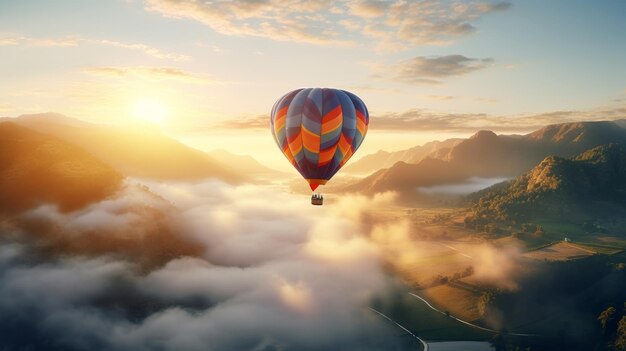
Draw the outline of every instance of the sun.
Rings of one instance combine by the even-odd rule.
[[[145,98],[137,101],[134,106],[133,111],[133,116],[137,119],[146,122],[157,124],[163,124],[165,120],[167,113],[167,109],[161,101],[154,99]]]

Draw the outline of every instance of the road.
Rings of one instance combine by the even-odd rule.
[[[368,307],[371,311],[377,314],[393,323],[400,328],[416,339],[422,344],[423,348],[424,351],[428,351],[429,350],[429,346],[428,345],[424,340],[420,338],[405,327],[381,312],[374,309],[370,307]]]
[[[473,257],[464,253],[460,250],[456,248],[446,244],[441,243],[439,244],[445,247],[453,250],[457,252],[461,255],[468,258],[472,259]]]
[[[410,295],[420,300],[433,310],[445,315],[459,322],[470,326],[479,329],[486,331],[495,333],[499,333],[499,331],[483,327],[477,325],[464,320],[462,320],[432,306],[428,301],[416,294],[409,292],[409,296]],[[512,333],[508,333],[509,335],[518,336],[528,337],[533,336],[539,336],[536,334]]]

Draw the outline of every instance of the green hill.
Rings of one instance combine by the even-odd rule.
[[[388,168],[380,170],[345,189],[349,192],[358,192],[370,194],[388,191],[395,191],[408,200],[414,200],[420,196],[416,190],[420,187],[426,187],[443,184],[461,183],[471,177],[514,177],[529,171],[547,156],[572,157],[586,150],[603,144],[612,143],[626,145],[626,130],[614,122],[602,121],[600,122],[581,122],[550,125],[527,135],[497,135],[490,131],[479,131],[471,137],[454,145],[447,154],[432,158],[427,158],[415,164],[399,162]]]
[[[526,220],[532,218],[551,216],[570,216],[582,213],[593,214],[603,210],[607,215],[609,211],[623,209],[626,205],[626,154],[624,146],[617,144],[606,144],[586,151],[573,158],[564,158],[552,156],[547,157],[529,172],[509,182],[492,187],[472,196],[474,217],[495,220]]]

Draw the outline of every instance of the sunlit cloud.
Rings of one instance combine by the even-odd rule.
[[[428,95],[424,96],[426,99],[438,101],[447,101],[457,99],[457,97],[448,95]]]
[[[480,2],[458,3],[436,2],[418,2],[396,1],[390,7],[383,23],[396,29],[388,33],[382,46],[398,49],[408,44],[419,45],[429,44],[434,45],[447,45],[452,43],[454,38],[464,36],[472,33],[477,29],[471,22],[478,19],[486,14],[497,11],[505,10],[509,7],[509,3],[503,2],[493,4]]]
[[[395,112],[372,114],[369,127],[373,130],[400,131],[427,131],[450,132],[473,132],[486,129],[501,132],[529,132],[550,124],[579,121],[615,120],[626,118],[626,107],[619,107],[602,108],[583,111],[558,111],[528,115],[502,116],[483,113],[443,113],[417,109],[413,109],[402,112]],[[231,129],[268,129],[269,115],[259,115],[253,117],[224,121],[212,127]],[[458,98],[453,96],[425,96],[430,99],[446,101]],[[491,102],[491,98],[484,101]]]
[[[379,17],[384,15],[391,4],[392,3],[387,1],[369,0],[360,0],[351,2],[348,6],[351,13],[358,17],[369,18],[374,18]]]
[[[438,113],[424,110],[414,109],[398,113],[381,114],[370,119],[370,128],[374,129],[389,130],[442,131],[473,132],[480,130],[491,130],[499,132],[529,132],[550,124],[580,121],[614,120],[626,117],[626,107],[612,107],[581,111],[558,111],[529,115],[501,116],[485,114],[453,113]]]
[[[83,70],[86,73],[105,77],[126,78],[138,78],[144,80],[152,80],[156,81],[163,80],[174,80],[195,83],[209,84],[216,82],[203,74],[194,73],[176,68],[170,67],[158,67],[138,66],[126,67],[104,66],[98,67],[90,67]]]
[[[201,22],[221,34],[230,35],[265,37],[281,41],[297,41],[318,44],[347,44],[347,41],[340,39],[334,29],[325,24],[327,18],[316,18],[312,16],[329,7],[332,1],[326,0],[255,1],[209,2],[158,0],[146,0],[146,10],[160,13],[167,17],[192,19]]]
[[[0,46],[17,45],[21,45],[33,47],[70,47],[79,45],[83,39],[76,37],[72,36],[68,36],[59,38],[39,38],[29,37],[16,34],[0,34]]]
[[[373,295],[389,286],[391,282],[385,275],[359,218],[373,202],[364,197],[355,197],[332,208],[312,209],[306,198],[253,185],[233,186],[212,180],[197,183],[159,182],[131,179],[114,197],[74,212],[61,213],[52,205],[45,205],[26,212],[16,220],[0,222],[0,230],[5,234],[0,250],[0,312],[5,318],[0,323],[2,331],[18,327],[32,337],[28,341],[11,337],[3,339],[5,345],[29,345],[36,349],[43,349],[42,343],[53,343],[64,349],[82,348],[95,343],[106,349],[205,350],[209,344],[212,350],[258,350],[273,349],[322,350],[374,350],[389,331],[375,320],[367,317],[366,306]],[[311,249],[312,242],[327,241],[339,247],[344,257],[325,256]],[[140,267],[146,260],[156,264]]]
[[[489,58],[480,59],[468,58],[462,55],[448,55],[444,56],[427,57],[419,56],[408,60],[402,61],[392,66],[391,70],[391,74],[395,80],[412,84],[438,84],[442,82],[441,79],[453,76],[464,75],[488,67],[494,61]]]
[[[148,55],[157,58],[162,59],[166,59],[176,61],[184,61],[189,59],[190,57],[186,55],[176,53],[164,52],[158,49],[145,44],[139,43],[126,43],[117,41],[109,40],[87,40],[91,42],[111,46],[133,50],[137,50],[143,52]]]
[[[381,51],[393,51],[404,50],[411,46],[428,45],[446,45],[452,43],[455,38],[475,32],[475,28],[471,23],[486,14],[507,9],[510,5],[504,2],[496,3],[473,2],[469,3],[423,2],[363,0],[352,1],[322,0],[309,1],[299,0],[282,1],[274,0],[252,2],[240,0],[228,2],[199,2],[192,0],[145,0],[145,6],[147,10],[160,13],[167,17],[191,19],[202,23],[219,33],[227,35],[266,37],[274,40],[321,44],[343,45],[358,42],[353,39],[345,39],[341,30],[356,31],[363,28],[360,34],[366,38],[375,39],[374,46]],[[340,14],[344,16],[343,20],[337,21],[335,17]]]
[[[181,61],[190,60],[189,56],[181,54],[163,51],[154,47],[141,43],[129,43],[105,39],[93,39],[83,38],[76,36],[68,36],[56,38],[38,38],[8,33],[10,34],[0,34],[0,46],[19,45],[27,47],[73,47],[88,44],[92,44],[115,47],[143,52],[145,54],[159,59],[163,59],[175,61]]]

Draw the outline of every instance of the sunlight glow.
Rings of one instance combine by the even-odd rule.
[[[163,124],[165,120],[167,114],[167,110],[165,106],[161,101],[153,99],[144,98],[136,102],[133,109],[133,117],[144,122],[147,122],[157,124]]]

